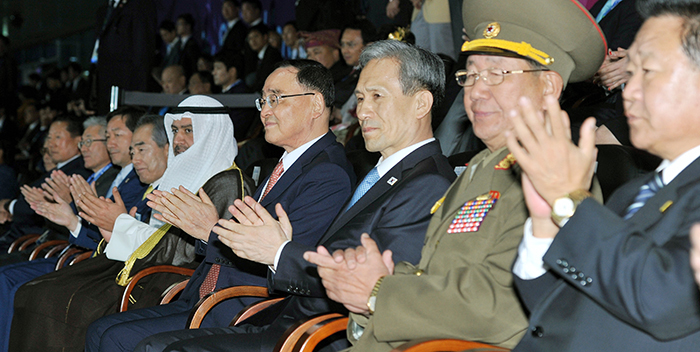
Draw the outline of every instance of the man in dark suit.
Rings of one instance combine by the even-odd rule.
[[[358,186],[354,194],[343,206],[344,210],[316,244],[334,250],[359,245],[361,233],[370,233],[382,249],[391,249],[395,257],[414,263],[418,261],[430,215],[429,209],[456,177],[431,134],[431,110],[440,100],[444,91],[444,69],[439,57],[426,51],[395,41],[382,41],[367,47],[361,57],[361,64],[381,66],[372,76],[361,74],[356,93],[359,101],[358,112],[368,150],[380,152],[382,157],[377,165]],[[201,329],[159,334],[142,341],[137,350],[175,350],[192,346],[204,351],[225,348],[236,351],[250,351],[271,350],[287,328],[300,319],[325,312],[345,312],[344,308],[328,299],[314,266],[302,257],[303,252],[314,249],[311,245],[287,240],[290,234],[295,238],[297,225],[291,224],[286,219],[283,205],[275,210],[281,221],[276,221],[252,199],[247,198],[245,203],[235,202],[234,215],[242,224],[222,220],[214,230],[222,241],[241,257],[269,265],[268,288],[291,296],[253,317],[251,322],[241,327]],[[406,77],[400,76],[403,66],[422,67]]]
[[[186,13],[179,16],[176,21],[176,28],[180,43],[180,53],[179,64],[184,68],[186,77],[190,77],[193,73],[197,71],[197,62],[201,54],[201,49],[197,39],[193,37],[193,31],[195,24],[194,18],[190,13]]]
[[[180,42],[175,25],[171,20],[164,20],[159,27],[159,33],[162,40],[165,45],[165,53],[161,56],[163,56],[160,66],[161,69],[180,63]]]
[[[246,82],[252,92],[258,92],[263,88],[266,78],[274,70],[277,63],[283,60],[279,50],[269,45],[268,41],[269,37],[268,33],[269,31],[268,27],[263,24],[259,24],[250,28],[247,38],[248,42],[251,49],[251,53],[254,57],[251,61],[256,63],[255,68],[251,68],[248,72],[246,78]]]
[[[48,146],[48,151],[52,158],[57,164],[57,169],[67,175],[78,174],[86,178],[93,172],[85,168],[83,160],[79,153],[78,144],[81,138],[82,125],[76,118],[64,117],[58,117],[51,125],[47,134]],[[24,195],[20,195],[17,199],[0,199],[1,212],[5,212],[13,222],[11,228],[0,240],[2,248],[7,248],[12,241],[23,234],[36,232],[42,228],[43,220],[31,208]],[[40,187],[51,174],[47,173],[30,186]],[[69,202],[69,199],[63,199]]]
[[[110,0],[105,12],[97,20],[98,29],[97,33],[98,43],[96,43],[97,81],[98,114],[105,114],[109,112],[110,91],[112,86],[117,86],[121,89],[137,91],[148,91],[151,70],[155,63],[155,35],[157,28],[156,3],[150,0]]]
[[[245,93],[249,90],[241,77],[243,72],[244,62],[242,54],[236,53],[220,53],[214,56],[214,68],[213,73],[214,84],[220,87],[222,94],[240,94]],[[239,108],[231,110],[229,114],[234,124],[235,139],[240,140],[244,140],[251,125],[257,117],[257,112],[251,108]]]
[[[343,202],[350,194],[354,175],[342,147],[328,129],[328,122],[333,96],[332,82],[327,71],[315,62],[299,61],[280,66],[268,79],[266,93],[273,102],[279,93],[282,97],[272,109],[264,99],[260,102],[268,141],[285,149],[285,153],[272,176],[262,183],[253,197],[271,211],[279,203],[289,210],[289,218],[295,225],[294,240],[308,246],[315,243],[341,209]],[[202,296],[218,288],[240,285],[265,285],[267,267],[236,256],[210,231],[219,217],[215,214],[212,223],[198,224],[210,218],[188,207],[187,211],[167,210],[187,219],[180,224],[187,233],[201,240],[197,245],[198,252],[206,256],[178,301],[171,304],[105,317],[92,324],[87,335],[86,350],[132,350],[140,340],[157,332],[177,330],[183,328],[191,309]],[[222,303],[215,308],[217,315],[204,321],[204,326],[228,325],[228,312],[236,312],[255,300],[251,299],[237,299]],[[158,211],[162,202],[152,203]],[[286,97],[282,93],[302,95]]]
[[[622,186],[604,206],[591,199],[585,190],[590,183],[595,160],[594,125],[592,119],[583,123],[578,147],[567,138],[567,125],[555,99],[550,99],[546,116],[534,114],[527,101],[522,101],[519,113],[512,114],[515,131],[507,143],[525,173],[524,192],[532,220],[530,228],[526,227],[518,258],[513,268],[517,287],[530,314],[529,331],[514,351],[669,351],[696,350],[700,345],[700,295],[689,264],[689,233],[691,225],[700,220],[698,205],[700,186],[700,136],[695,132],[700,126],[696,98],[700,91],[700,71],[698,67],[698,45],[687,26],[700,20],[700,5],[693,3],[648,0],[640,3],[640,12],[647,17],[628,52],[629,62],[626,69],[631,75],[622,96],[633,145],[664,159],[657,171]]]
[[[239,17],[240,7],[238,0],[224,0],[222,6],[222,16],[224,17],[225,23],[222,24],[220,34],[220,53],[230,53],[242,54],[246,44],[246,39],[248,30],[246,26]]]

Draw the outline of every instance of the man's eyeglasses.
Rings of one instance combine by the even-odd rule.
[[[105,142],[108,140],[106,139],[85,139],[87,140],[83,140],[78,143],[78,147],[81,148],[85,147],[90,148],[93,142]]]
[[[305,93],[286,95],[279,95],[273,94],[269,95],[265,98],[259,98],[255,100],[256,107],[261,112],[266,102],[270,108],[273,109],[278,105],[279,101],[284,98],[293,97],[312,95],[314,95],[317,93],[309,92]]]
[[[455,77],[459,85],[465,87],[470,87],[474,85],[478,79],[483,80],[484,84],[488,86],[493,86],[501,84],[504,80],[504,76],[510,74],[518,74],[534,72],[549,71],[548,69],[517,70],[510,71],[498,69],[488,69],[477,73],[464,70],[460,70],[455,73]]]

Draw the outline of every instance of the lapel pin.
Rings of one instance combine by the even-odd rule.
[[[387,183],[391,186],[392,186],[398,181],[395,177],[391,177],[391,178],[387,180]]]
[[[668,199],[659,209],[663,214],[673,203],[673,201],[669,200]]]

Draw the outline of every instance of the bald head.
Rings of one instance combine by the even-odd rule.
[[[164,69],[161,75],[162,85],[164,93],[169,94],[178,94],[186,88],[187,81],[183,67],[179,65],[173,65]]]

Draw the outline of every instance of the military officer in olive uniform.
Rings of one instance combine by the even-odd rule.
[[[417,266],[401,262],[394,266],[389,253],[380,253],[372,240],[364,236],[362,247],[329,253],[320,248],[318,252],[306,252],[305,259],[317,264],[329,297],[343,304],[352,312],[347,334],[353,345],[352,351],[388,351],[411,339],[450,338],[474,340],[513,349],[527,329],[527,319],[514,290],[511,271],[528,212],[524,201],[518,164],[506,148],[506,132],[512,128],[508,113],[517,107],[520,96],[530,98],[535,109],[544,110],[546,96],[559,97],[565,83],[583,80],[593,75],[603,60],[606,48],[605,41],[596,23],[575,0],[542,0],[518,2],[503,0],[465,0],[463,8],[464,27],[473,40],[464,44],[461,50],[470,53],[465,70],[456,72],[457,81],[465,88],[464,105],[477,135],[488,147],[472,159],[466,169],[432,210],[434,214],[428,227],[421,260]]]

